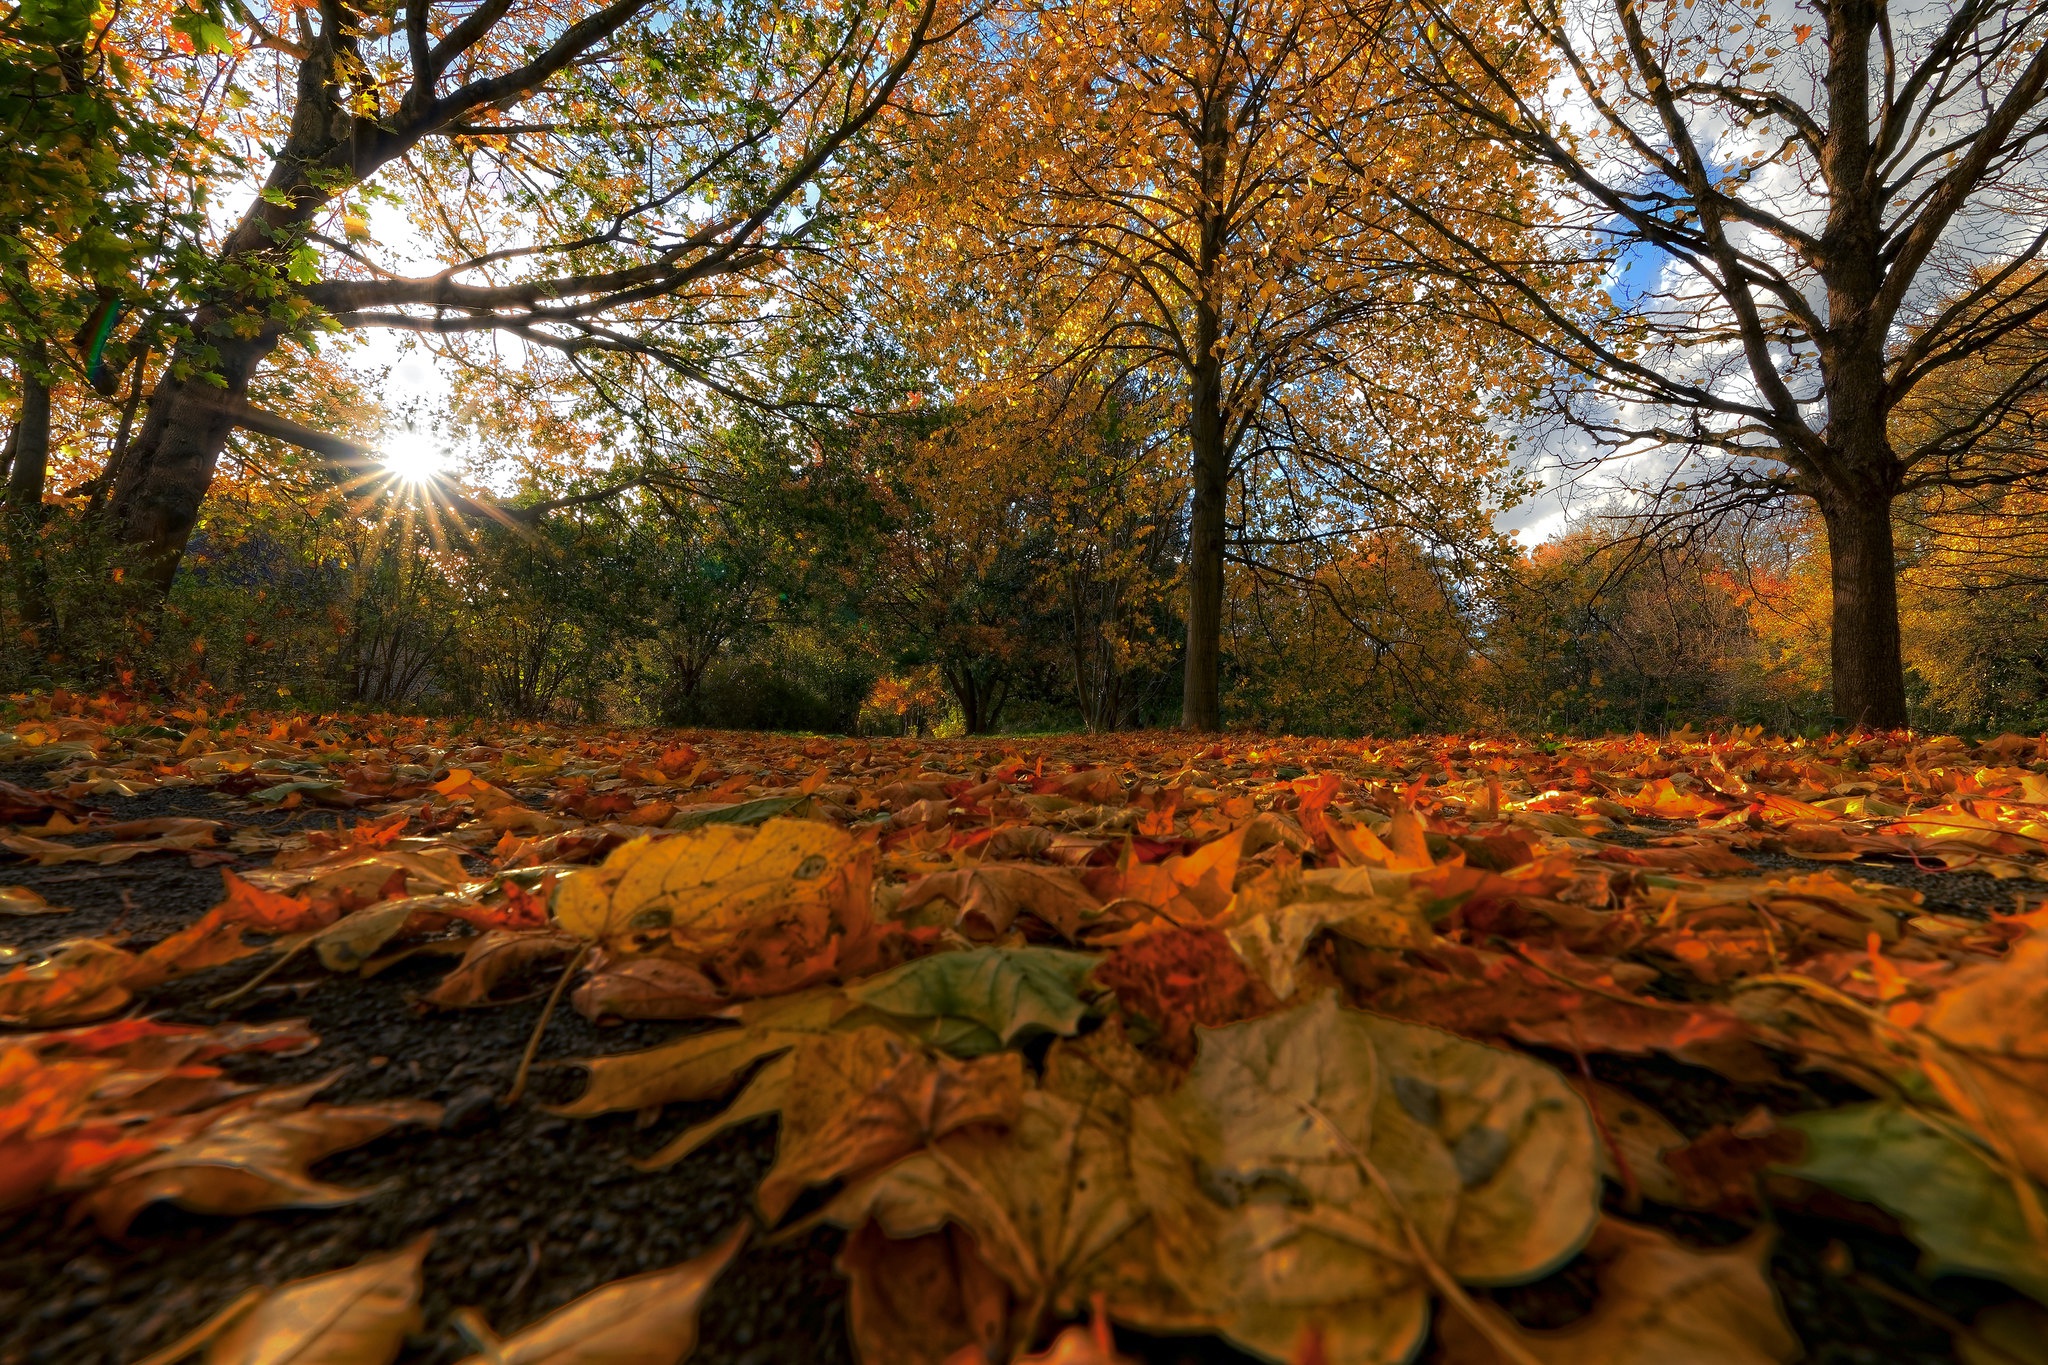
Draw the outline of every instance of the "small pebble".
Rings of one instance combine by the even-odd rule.
[[[496,1095],[490,1087],[476,1086],[464,1090],[446,1105],[441,1126],[445,1132],[463,1132],[482,1127],[494,1121],[496,1116]]]

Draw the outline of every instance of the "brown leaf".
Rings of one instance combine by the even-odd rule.
[[[687,963],[664,958],[630,958],[598,970],[574,991],[571,1000],[575,1009],[587,1019],[686,1019],[712,1016],[729,1007],[733,1001],[698,968]]]
[[[467,1358],[461,1365],[676,1365],[690,1355],[697,1342],[699,1313],[706,1292],[745,1242],[749,1226],[743,1222],[705,1254],[676,1266],[611,1282],[590,1292],[509,1337],[487,1341],[488,1351]]]
[[[1777,1365],[1799,1358],[1802,1347],[1785,1323],[1765,1269],[1771,1236],[1763,1231],[1726,1250],[1692,1251],[1658,1231],[1608,1218],[1601,1223],[1586,1251],[1598,1265],[1599,1298],[1590,1316],[1560,1331],[1525,1331],[1497,1307],[1478,1305],[1497,1331],[1543,1365]],[[1438,1329],[1444,1365],[1506,1365],[1498,1351],[1466,1319],[1446,1315]]]
[[[86,939],[62,943],[43,960],[14,967],[0,975],[0,1023],[16,1027],[44,1028],[101,1018],[123,1007],[131,997],[124,985],[135,962],[135,956],[102,940]]]
[[[943,899],[959,907],[957,926],[970,940],[989,941],[1006,935],[1020,915],[1029,915],[1069,940],[1077,939],[1084,925],[1099,916],[1103,907],[1074,874],[1066,870],[1030,864],[981,864],[968,869],[929,874],[913,884],[896,910],[903,917],[934,900]]]
[[[387,1365],[395,1359],[407,1335],[420,1328],[421,1266],[432,1237],[429,1232],[396,1252],[367,1258],[353,1266],[244,1296],[193,1335],[149,1358],[143,1365],[169,1365],[212,1336],[205,1365]]]
[[[572,955],[578,948],[577,940],[561,934],[489,930],[471,942],[461,961],[422,1000],[442,1008],[464,1008],[491,1003],[492,992],[508,977],[518,976],[538,965]]]
[[[306,1168],[324,1157],[371,1140],[404,1123],[437,1123],[441,1106],[417,1101],[396,1101],[350,1106],[305,1104],[326,1080],[273,1093],[211,1121],[203,1130],[124,1170],[80,1203],[108,1236],[120,1236],[146,1205],[167,1198],[196,1213],[240,1214],[285,1207],[334,1207],[368,1197],[378,1190],[344,1188],[314,1180]]]
[[[1017,1119],[1024,1087],[1022,1057],[1010,1051],[962,1063],[939,1055],[887,1028],[867,1027],[848,1032],[820,1035],[798,1044],[776,1161],[757,1193],[761,1208],[770,1223],[777,1222],[806,1187],[876,1171],[957,1129],[980,1123],[1006,1127]]]

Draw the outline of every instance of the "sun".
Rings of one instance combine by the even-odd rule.
[[[444,455],[426,443],[409,443],[380,455],[381,462],[388,473],[401,482],[416,484],[432,481],[444,473]]]

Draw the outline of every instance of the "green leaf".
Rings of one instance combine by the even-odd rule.
[[[665,828],[677,831],[693,829],[712,824],[757,825],[794,811],[808,799],[801,796],[778,796],[761,798],[737,804],[714,804],[685,809],[670,819]]]
[[[1851,1197],[1875,1204],[1899,1217],[1908,1235],[1928,1253],[1927,1273],[1966,1272],[2000,1280],[2039,1300],[2048,1303],[2048,1257],[2027,1232],[2013,1185],[1977,1148],[1931,1125],[1897,1103],[1879,1102],[1795,1116],[1783,1122],[1805,1134],[1809,1146],[1801,1163],[1780,1168]]]
[[[319,280],[319,262],[317,253],[309,243],[302,242],[294,248],[287,265],[287,276],[293,283],[310,284]]]
[[[1080,994],[1088,971],[1100,960],[1097,955],[1037,947],[1017,948],[986,947],[969,951],[942,953],[919,959],[849,989],[849,997],[880,1012],[901,1017],[966,1020],[990,1031],[1004,1046],[1026,1033],[1074,1034],[1088,1009]]]

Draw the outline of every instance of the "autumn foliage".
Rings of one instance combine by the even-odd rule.
[[[725,1104],[640,1160],[683,1170],[716,1135],[752,1118],[780,1115],[778,1152],[755,1197],[764,1229],[803,1217],[842,1227],[853,1342],[864,1361],[1025,1360],[1067,1321],[1217,1335],[1273,1358],[1364,1362],[1406,1355],[1436,1322],[1439,1360],[1558,1359],[1598,1342],[1603,1359],[1791,1360],[1797,1341],[1763,1273],[1769,1237],[1704,1251],[1637,1221],[1646,1203],[1755,1223],[1767,1209],[1874,1206],[1945,1264],[2039,1298],[2048,1292],[2040,1016],[2048,1001],[2041,911],[2028,891],[2048,870],[2048,754],[2017,735],[1978,746],[1892,734],[1788,745],[1748,733],[1542,745],[1479,739],[1375,743],[1144,738],[989,745],[518,728],[460,736],[422,719],[280,716],[65,694],[18,710],[0,753],[42,766],[49,785],[7,788],[8,849],[26,861],[241,857],[216,907],[155,944],[86,937],[13,959],[0,977],[0,1198],[13,1207],[59,1199],[116,1235],[157,1200],[228,1215],[371,1198],[310,1173],[320,1157],[438,1113],[420,1102],[325,1105],[312,1085],[252,1089],[223,1074],[222,1057],[320,1046],[298,1023],[162,1023],[150,999],[172,977],[205,972],[234,1010],[267,980],[371,972],[422,953],[454,958],[419,1010],[570,1007],[594,1018],[708,1021],[657,1046],[593,1058],[566,1117]],[[1815,1067],[1863,1098],[1685,1132],[1591,1064],[1629,1057],[1765,1089]],[[736,1241],[677,1280],[620,1281],[529,1332],[646,1332],[684,1321]],[[1591,1315],[1560,1335],[1525,1330],[1475,1293],[1543,1276],[1581,1254],[1600,1284]],[[2014,894],[2004,914],[1934,912],[1886,870],[1999,878]],[[190,785],[229,797],[223,820],[143,830],[116,819],[123,798]],[[224,1309],[216,1340],[294,1332],[254,1297]],[[278,834],[233,826],[236,804],[335,814]],[[392,1276],[398,1316],[418,1295],[417,1253],[344,1273]],[[1045,1359],[1108,1359],[1096,1329],[1073,1329]],[[373,1294],[330,1329],[377,1333]],[[9,914],[67,913],[13,890]],[[1714,1309],[1648,1315],[1670,1294]],[[269,1294],[325,1294],[317,1278]]]

